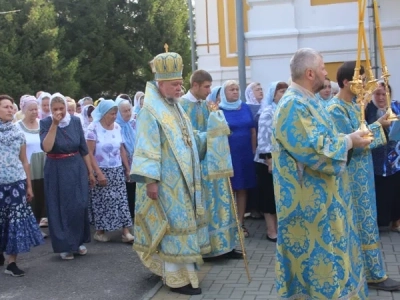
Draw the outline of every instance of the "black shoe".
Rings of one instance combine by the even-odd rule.
[[[277,242],[277,238],[270,238],[267,234],[266,239],[268,240],[275,243]]]
[[[385,281],[377,283],[368,283],[368,287],[371,289],[387,291],[396,291],[400,290],[400,282],[394,280],[389,278],[388,277]]]
[[[223,255],[225,257],[223,258],[232,259],[243,259],[243,253],[240,251],[234,249],[234,250]]]
[[[12,275],[10,276],[16,277],[20,277],[25,275],[25,272],[18,268],[15,262],[11,262],[7,267],[5,271],[5,274]]]
[[[5,261],[5,257],[4,257],[3,253],[0,253],[0,266],[4,266]]]
[[[202,292],[200,288],[193,288],[191,284],[190,284],[180,288],[170,288],[171,291],[177,293],[187,295],[200,295]]]

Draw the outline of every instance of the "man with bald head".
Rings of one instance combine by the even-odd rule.
[[[363,148],[369,145],[370,141],[362,137],[368,132],[357,131],[347,135],[338,133],[329,115],[315,96],[323,87],[325,78],[327,74],[322,57],[317,51],[309,48],[298,49],[291,60],[290,65],[292,82],[289,88],[278,104],[273,123],[273,171],[278,223],[278,232],[276,266],[276,286],[280,299],[367,299],[368,290],[364,274],[361,252],[360,240],[357,232],[356,219],[349,189],[346,167],[350,159],[353,148]]]

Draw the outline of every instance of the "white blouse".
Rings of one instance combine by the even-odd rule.
[[[102,168],[114,168],[122,166],[122,163],[120,150],[121,144],[124,143],[121,131],[120,125],[114,122],[114,127],[112,130],[108,130],[103,127],[100,122],[92,122],[88,127],[85,136],[86,136],[86,140],[95,141],[96,143],[94,156],[99,167]]]
[[[37,153],[43,152],[43,151],[40,146],[40,134],[39,136],[40,128],[40,123],[38,119],[38,128],[36,129],[28,129],[21,120],[15,124],[20,131],[24,134],[26,141],[26,153],[29,164],[30,163],[32,155],[32,154]]]

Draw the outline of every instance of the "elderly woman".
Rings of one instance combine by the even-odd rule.
[[[261,111],[258,123],[258,144],[255,158],[257,174],[257,185],[258,185],[260,209],[264,214],[267,230],[267,240],[274,242],[277,242],[277,222],[275,201],[274,192],[272,172],[272,158],[271,154],[272,150],[272,141],[271,143],[273,118],[276,107],[288,87],[288,84],[284,82],[273,82],[269,87],[268,92],[260,110]]]
[[[87,130],[86,138],[90,153],[92,166],[96,175],[98,184],[91,190],[91,205],[90,218],[95,227],[96,231],[94,239],[100,242],[108,242],[109,240],[105,233],[107,231],[114,231],[123,228],[122,241],[128,243],[133,242],[134,239],[129,230],[132,225],[131,215],[129,209],[125,181],[129,180],[129,172],[130,168],[124,144],[125,142],[122,135],[121,126],[115,123],[118,110],[117,104],[112,100],[102,100],[92,113],[93,121],[89,126]]]
[[[220,103],[220,96],[221,86],[217,86],[213,88],[212,87],[211,93],[208,95],[207,100],[207,101],[211,101],[217,104],[218,106]]]
[[[28,202],[33,198],[32,186],[31,185],[29,164],[26,153],[26,141],[24,135],[17,127],[12,124],[13,116],[13,99],[6,95],[0,95],[0,163],[1,167],[0,176],[0,266],[3,266],[5,262],[4,251],[8,256],[8,263],[5,273],[16,277],[23,276],[25,273],[16,265],[17,255],[29,251],[31,247],[39,245],[43,243],[43,239],[36,221]]]
[[[39,106],[39,119],[44,119],[49,116],[51,115],[49,103],[50,103],[51,94],[50,94],[46,92],[41,92],[38,98],[37,98]]]
[[[247,194],[247,190],[256,187],[256,175],[253,161],[256,148],[256,133],[254,119],[251,111],[247,104],[243,103],[240,99],[239,86],[237,82],[233,80],[229,80],[224,83],[221,89],[221,102],[219,106],[224,113],[226,119],[232,133],[229,137],[229,144],[231,152],[232,162],[235,176],[231,178],[232,187],[236,195],[238,207],[239,218],[243,228],[246,237],[250,234],[244,226],[243,221],[246,208]]]
[[[385,130],[387,144],[372,150],[373,161],[375,177],[375,185],[377,212],[377,216],[378,226],[386,227],[390,225],[392,231],[400,232],[400,189],[396,187],[400,181],[400,139],[393,134],[397,127],[397,121],[392,126]],[[384,83],[380,81],[379,87],[374,93],[372,101],[367,105],[366,112],[366,120],[369,125],[375,122],[382,116],[386,114],[387,104],[386,91]],[[400,109],[397,102],[392,102],[392,108],[393,112],[400,116]],[[389,85],[389,92],[392,92]]]
[[[22,120],[16,123],[17,127],[21,130],[25,137],[26,141],[26,151],[28,163],[30,164],[30,176],[33,192],[35,196],[31,202],[33,212],[38,222],[40,222],[43,226],[47,226],[46,209],[44,190],[44,168],[45,156],[40,145],[40,134],[39,136],[40,129],[38,117],[38,106],[37,99],[33,96],[27,96],[22,98],[20,104],[24,117]],[[48,237],[43,231],[42,233],[43,237]]]
[[[120,125],[121,129],[122,137],[123,137],[125,150],[127,154],[128,160],[128,166],[131,167],[135,141],[136,135],[136,121],[132,119],[132,107],[129,100],[120,96],[115,101],[118,106],[118,110],[116,122]],[[136,183],[130,181],[128,176],[126,183],[127,193],[129,208],[132,219],[134,219],[135,205],[135,197]],[[130,172],[130,167],[128,170],[124,170]]]
[[[50,100],[51,116],[40,121],[40,132],[41,146],[47,157],[44,169],[45,192],[50,235],[54,252],[59,253],[61,258],[65,260],[74,259],[74,252],[84,256],[88,249],[82,244],[90,242],[90,227],[88,213],[89,181],[93,186],[95,181],[81,124],[79,118],[71,115],[67,112],[67,101],[63,95],[57,93],[52,95]]]
[[[248,85],[245,91],[246,103],[249,107],[251,110],[254,119],[257,114],[260,108],[260,106],[264,97],[263,88],[262,90],[261,84],[257,82],[253,82]]]

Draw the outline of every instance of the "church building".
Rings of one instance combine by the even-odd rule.
[[[247,83],[254,81],[261,82],[265,89],[271,81],[287,81],[290,75],[289,64],[290,58],[297,49],[304,47],[309,47],[318,50],[323,55],[329,77],[332,81],[336,81],[336,70],[344,61],[357,60],[358,5],[356,0],[244,0],[244,17],[246,48],[246,71]],[[235,0],[195,0],[196,37],[198,64],[198,68],[208,70],[214,78],[213,85],[219,85],[229,79],[238,79],[238,69]],[[394,97],[400,97],[400,6],[397,0],[379,0],[379,10],[385,53]],[[376,67],[380,77],[381,64],[374,32],[373,8],[369,7],[365,13],[365,23],[370,50],[372,67]],[[372,0],[368,0],[368,5],[372,5]]]

